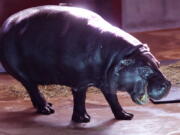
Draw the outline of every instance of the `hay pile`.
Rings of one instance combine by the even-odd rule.
[[[5,83],[0,83],[0,100],[4,99],[15,98],[22,98],[26,100],[29,100],[29,96],[27,92],[23,86],[18,82],[14,80],[12,80],[9,84],[9,81],[7,86]],[[56,85],[47,85],[45,86],[39,86],[39,88],[41,92],[45,97],[47,99],[59,97],[66,97],[70,95],[71,95],[71,88],[66,86]],[[89,89],[88,87],[88,92],[91,93],[98,93],[99,91],[98,89],[94,87],[90,87]]]
[[[8,81],[6,85],[6,82],[0,82],[0,95],[3,95],[2,97],[8,97],[20,98],[29,99],[29,97],[26,91],[22,85],[18,82],[12,79],[13,80]],[[50,85],[48,86],[39,86],[39,87],[41,91],[44,95],[47,98],[51,98],[63,96],[64,97],[71,95],[71,92],[69,87],[57,85]],[[160,70],[162,71],[167,78],[171,81],[173,85],[180,86],[180,62],[166,66],[162,66]],[[94,93],[98,93],[99,91],[98,89],[94,87],[90,87],[88,91],[89,92]],[[0,97],[1,100],[1,96]]]
[[[163,73],[168,79],[169,80],[170,80],[173,85],[180,86],[180,62],[176,62],[178,63],[167,65],[169,66],[162,66],[160,69]]]

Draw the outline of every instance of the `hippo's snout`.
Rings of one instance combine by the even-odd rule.
[[[155,100],[159,100],[164,97],[169,93],[171,86],[171,85],[170,81],[166,80],[165,82],[161,83],[158,84],[158,82],[150,84],[148,87],[148,94],[150,98]]]

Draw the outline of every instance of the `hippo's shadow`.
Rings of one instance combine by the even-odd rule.
[[[116,120],[112,119],[102,122],[98,124],[90,124],[91,123],[86,124],[80,124],[74,123],[70,121],[64,124],[60,123],[59,123],[56,121],[52,121],[48,122],[47,120],[45,121],[41,121],[43,120],[37,121],[39,120],[37,119],[43,115],[39,115],[33,112],[32,109],[29,109],[24,111],[18,112],[5,112],[0,114],[0,115],[4,117],[0,117],[0,123],[3,123],[0,125],[5,125],[2,127],[6,127],[8,129],[14,128],[21,129],[23,126],[23,128],[27,128],[27,134],[25,135],[30,135],[28,134],[28,130],[40,131],[38,130],[44,131],[43,135],[49,135],[49,133],[45,131],[48,130],[53,130],[53,132],[58,133],[64,134],[75,135],[81,133],[85,134],[88,133],[88,135],[92,135],[96,134],[101,135],[107,130],[115,123],[117,122]],[[91,125],[90,126],[86,126],[89,124]],[[46,120],[46,116],[43,116],[45,118]]]

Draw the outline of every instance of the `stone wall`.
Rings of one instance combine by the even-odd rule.
[[[174,28],[180,27],[180,0],[122,0],[122,25],[123,29],[124,29],[131,32],[153,30],[165,29]]]

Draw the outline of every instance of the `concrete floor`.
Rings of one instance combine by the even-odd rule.
[[[180,104],[176,104],[156,105],[149,104],[144,106],[138,106],[131,102],[130,98],[121,97],[121,102],[125,109],[127,111],[135,114],[135,118],[130,121],[120,121],[114,120],[113,116],[110,110],[103,97],[99,95],[90,95],[87,102],[88,111],[92,118],[90,123],[86,124],[75,124],[70,121],[72,110],[72,100],[69,96],[65,99],[57,99],[51,100],[54,104],[56,110],[55,114],[47,116],[38,115],[34,113],[34,109],[32,109],[31,104],[27,101],[18,100],[0,101],[1,105],[0,118],[0,135],[62,135],[85,135],[83,134],[90,135],[149,135],[180,135],[180,129],[179,127],[180,123],[180,115],[179,110]],[[99,97],[97,101],[97,96]]]
[[[2,91],[0,91],[0,135],[85,135],[151,135],[180,135],[180,104],[174,104],[154,105],[150,103],[146,105],[142,106],[135,105],[131,100],[126,94],[119,94],[119,98],[121,103],[125,110],[134,114],[135,116],[133,120],[129,121],[120,121],[114,120],[114,118],[109,107],[106,102],[102,94],[94,93],[88,93],[87,104],[88,111],[92,118],[90,123],[86,124],[76,124],[71,122],[72,106],[72,96],[54,98],[50,100],[54,105],[56,113],[48,116],[44,116],[35,114],[35,110],[33,109],[29,100],[17,99],[13,98]],[[144,42],[149,43],[155,55],[161,60],[176,60],[180,59],[180,29],[168,31],[152,32],[134,34]],[[0,75],[0,81],[3,81],[4,85],[8,85],[14,79],[6,75]],[[176,88],[176,90],[180,90],[180,88]]]

